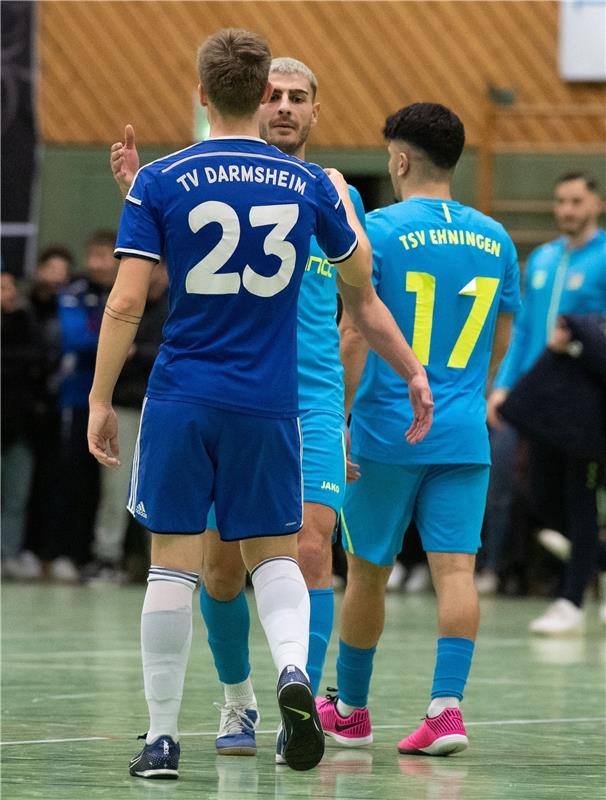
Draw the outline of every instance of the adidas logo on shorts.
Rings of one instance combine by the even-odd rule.
[[[147,513],[145,509],[144,502],[140,501],[135,508],[136,514],[146,519],[147,519]]]

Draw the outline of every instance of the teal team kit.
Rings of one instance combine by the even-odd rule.
[[[435,402],[434,423],[425,440],[411,447],[403,435],[413,419],[405,384],[385,361],[370,351],[353,408],[352,417],[352,454],[363,466],[360,480],[348,486],[343,514],[344,541],[348,550],[371,562],[391,566],[411,518],[415,518],[426,550],[474,553],[478,550],[490,459],[485,402],[486,382],[498,312],[515,312],[519,305],[519,274],[516,251],[509,236],[499,223],[471,208],[451,200],[413,198],[367,214],[367,230],[373,249],[375,287],[427,371]],[[385,465],[394,466],[389,481]]]

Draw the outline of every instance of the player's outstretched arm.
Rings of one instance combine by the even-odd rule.
[[[368,342],[360,333],[347,310],[343,309],[339,326],[340,336],[340,356],[344,371],[345,403],[344,401],[345,418],[349,419],[359,384],[367,359],[369,348]]]
[[[343,309],[339,326],[340,338],[340,356],[344,371],[344,400],[345,420],[349,420],[358,387],[367,359],[369,348],[368,343],[357,329],[347,311]],[[350,457],[351,439],[348,428],[346,434],[346,475],[348,483],[358,480],[360,476],[360,470],[359,465],[352,462]]]
[[[349,258],[336,264],[337,269],[342,281],[352,286],[363,286],[369,281],[372,274],[372,249],[365,231],[358,217],[350,195],[349,188],[342,174],[334,169],[326,169],[325,171],[333,184],[341,200],[347,216],[347,222],[356,234],[358,242],[357,247]]]
[[[117,142],[112,145],[110,151],[110,165],[113,176],[119,187],[124,198],[127,194],[139,168],[139,157],[135,142],[135,133],[132,125],[128,124],[125,127],[124,142]]]
[[[136,258],[124,258],[105,308],[100,334],[93,383],[89,396],[89,419],[87,435],[89,451],[104,466],[120,466],[117,421],[112,408],[112,398],[115,385],[131,347],[143,313],[154,263],[150,261]]]
[[[385,360],[408,384],[409,398],[414,414],[413,422],[406,434],[407,441],[411,444],[419,443],[429,432],[433,419],[433,399],[425,370],[408,344],[389,310],[380,299],[369,279],[364,287],[349,286],[340,279],[339,287],[345,310],[373,350]]]

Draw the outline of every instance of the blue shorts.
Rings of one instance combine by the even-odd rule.
[[[336,517],[340,513],[344,499],[346,480],[345,445],[344,436],[344,419],[341,415],[329,412],[311,411],[303,411],[300,420],[303,445],[303,465],[304,501],[322,504],[334,510]],[[208,513],[208,527],[217,529],[217,521],[213,506]]]
[[[214,501],[221,538],[227,541],[263,536],[296,533],[302,525],[301,437],[298,419],[278,419],[253,416],[186,402],[146,398],[143,407],[139,434],[134,456],[128,504],[128,509],[138,521],[153,532],[187,534],[206,530],[208,510]]]
[[[476,553],[479,547],[490,469],[489,465],[401,465],[385,464],[352,455],[352,459],[360,465],[361,476],[359,480],[348,485],[341,519],[344,546],[350,553],[379,566],[391,567],[402,548],[404,534],[410,522],[414,517],[425,552]]]

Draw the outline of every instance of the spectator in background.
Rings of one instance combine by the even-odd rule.
[[[564,634],[581,633],[584,628],[583,601],[586,588],[598,561],[599,531],[597,505],[597,490],[606,460],[606,314],[562,316],[551,337],[548,349],[517,384],[501,407],[501,414],[529,439],[529,488],[533,510],[541,523],[562,531],[569,537],[571,545],[570,559],[565,566],[557,600],[542,615],[530,623],[530,632],[540,634]]]
[[[121,570],[125,537],[130,518],[126,510],[130,473],[129,467],[132,462],[138,433],[142,406],[150,372],[162,341],[162,328],[168,312],[168,277],[165,263],[161,262],[153,269],[146,306],[137,334],[114,391],[114,408],[118,416],[120,431],[120,445],[122,466],[116,469],[103,470],[101,474],[101,494],[96,520],[93,550],[95,558],[84,571],[84,577],[88,579],[121,580],[123,574]]]
[[[61,354],[61,336],[57,295],[69,285],[73,268],[73,256],[67,248],[54,244],[40,251],[29,294],[30,306],[40,332],[42,367],[42,379],[37,398],[34,430],[33,434],[34,468],[27,521],[26,548],[21,557],[22,578],[39,578],[43,572],[39,556],[47,549],[49,510],[49,505],[56,479],[56,456],[60,446],[60,415],[58,395]]]
[[[86,436],[88,413],[88,395],[92,384],[97,344],[104,307],[117,272],[117,264],[113,255],[115,231],[98,231],[89,238],[86,249],[86,274],[73,281],[58,297],[61,349],[59,400],[61,415],[61,430],[58,473],[53,493],[49,503],[49,538],[46,555],[51,562],[50,577],[58,580],[73,581],[80,579],[78,568],[89,561],[94,522],[99,498],[99,464],[89,456]]]
[[[22,566],[19,558],[24,536],[26,513],[33,467],[33,458],[31,442],[36,395],[39,389],[41,360],[38,334],[34,319],[19,293],[15,278],[11,273],[3,272],[0,277],[1,332],[2,340],[1,369],[2,388],[1,409],[2,422],[1,433],[1,486],[2,502],[1,519],[2,537],[1,552],[3,577],[21,577]]]
[[[561,237],[537,248],[530,254],[526,268],[524,305],[515,321],[512,342],[494,383],[493,389],[488,399],[487,418],[492,431],[493,469],[493,483],[490,488],[486,520],[487,548],[491,557],[484,573],[478,577],[479,589],[496,589],[498,567],[505,537],[510,529],[513,466],[516,438],[502,420],[498,411],[510,391],[541,355],[553,333],[559,315],[601,313],[606,310],[606,232],[597,225],[603,207],[596,182],[590,175],[582,172],[571,172],[561,176],[556,183],[554,194],[554,213]],[[570,617],[578,618],[573,609],[569,607]],[[562,626],[567,624],[563,617]]]

